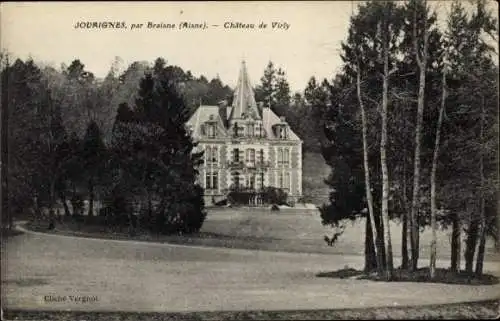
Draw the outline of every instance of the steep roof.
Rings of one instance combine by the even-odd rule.
[[[246,67],[245,61],[242,61],[237,85],[234,93],[231,112],[230,119],[238,119],[243,118],[243,114],[251,114],[256,119],[261,119],[260,114],[255,98],[253,89],[249,79],[248,74]]]
[[[222,136],[226,135],[224,122],[221,118],[219,111],[219,106],[202,105],[197,108],[195,112],[190,118],[186,124],[194,131],[192,133],[193,137],[198,137],[202,136],[202,125],[206,122],[212,119],[218,122],[219,124],[217,127],[220,132]]]
[[[269,139],[278,139],[278,137],[274,132],[272,127],[276,125],[282,123],[281,119],[269,108],[263,108],[263,125]],[[292,130],[289,126],[288,129],[288,140],[299,141],[301,140],[296,133],[292,131]]]

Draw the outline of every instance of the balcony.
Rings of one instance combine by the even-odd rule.
[[[263,160],[261,161],[257,161],[256,163],[256,167],[259,168],[269,168],[271,166],[269,161],[265,161]]]
[[[246,161],[234,161],[234,160],[229,163],[229,167],[232,168],[236,169],[249,168],[269,168],[270,166],[270,162],[268,161],[258,161],[254,162]]]

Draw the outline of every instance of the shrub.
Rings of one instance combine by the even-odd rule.
[[[263,191],[264,201],[264,202],[269,204],[284,205],[288,205],[287,202],[288,195],[285,191],[279,188],[273,187],[265,187]]]
[[[271,207],[271,211],[278,211],[281,209],[277,206],[279,205],[273,204]]]

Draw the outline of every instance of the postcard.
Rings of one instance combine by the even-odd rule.
[[[500,252],[498,202],[498,4],[494,1],[408,1],[48,2],[8,2],[0,5],[2,269],[1,278],[1,320],[83,320],[296,319],[493,318],[499,315]]]

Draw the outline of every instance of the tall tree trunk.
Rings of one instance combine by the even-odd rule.
[[[484,185],[484,158],[483,154],[484,150],[483,146],[484,144],[484,133],[485,111],[485,99],[483,95],[482,99],[480,129],[480,143],[481,141],[480,161],[479,163],[480,169],[480,222],[479,239],[480,239],[477,257],[476,265],[476,269],[475,273],[478,275],[482,275],[486,241],[486,221],[485,208]]]
[[[56,200],[55,193],[55,179],[50,179],[49,192],[49,212],[52,217],[54,213],[55,202]]]
[[[89,199],[88,217],[92,217],[94,213],[93,214],[94,196],[94,186],[92,178],[90,178],[88,183]]]
[[[458,212],[454,212],[452,219],[452,228],[451,251],[451,270],[457,273],[460,272],[461,266],[461,229],[460,218]]]
[[[377,259],[375,247],[375,242],[373,237],[372,226],[368,218],[366,218],[365,223],[365,258],[364,271],[367,273],[372,271],[377,270]]]
[[[479,228],[479,224],[478,219],[476,214],[477,210],[477,204],[473,204],[473,208],[471,211],[469,208],[469,225],[467,231],[466,247],[464,252],[465,266],[465,270],[471,277],[473,273],[474,258],[477,245],[478,232]]]
[[[403,213],[402,222],[402,235],[401,254],[402,258],[401,269],[408,269],[409,265],[408,246],[408,217],[407,212]]]
[[[381,262],[381,269],[385,271],[386,267],[386,255],[384,237],[384,232],[383,219],[382,219],[380,210],[376,211],[375,212],[375,223],[377,228],[377,232],[378,238],[376,241],[377,254],[378,252]]]
[[[427,59],[428,52],[427,51],[428,34],[427,27],[427,16],[424,17],[424,33],[423,37],[424,43],[423,50],[420,55],[420,50],[418,45],[416,28],[417,24],[417,6],[415,6],[413,24],[413,41],[416,59],[419,70],[419,85],[417,109],[417,117],[415,133],[414,171],[413,182],[412,208],[411,213],[411,230],[410,234],[411,240],[411,250],[412,256],[411,261],[411,270],[416,271],[418,267],[419,249],[419,219],[418,221],[419,209],[420,173],[421,164],[420,160],[421,154],[421,135],[423,120],[426,79]],[[426,8],[426,1],[424,1],[424,8]]]
[[[389,76],[388,63],[389,54],[388,33],[388,28],[384,28],[385,31],[384,36],[384,48],[383,52],[384,58],[383,93],[382,99],[381,128],[380,156],[382,172],[382,207],[381,209],[384,228],[384,237],[386,261],[386,276],[387,280],[392,279],[393,269],[392,246],[391,241],[389,213],[388,205],[389,191],[389,184],[388,169],[386,155],[387,134],[388,92],[388,80]],[[384,23],[388,25],[388,17],[385,17]]]
[[[359,105],[361,110],[362,124],[363,155],[364,172],[365,182],[365,189],[368,208],[370,225],[371,223],[372,240],[378,239],[377,231],[375,221],[373,209],[373,201],[371,188],[370,175],[369,163],[368,154],[367,131],[367,123],[365,110],[361,92],[361,80],[360,74],[361,72],[360,67],[358,62],[357,65],[357,93]],[[379,273],[381,272],[381,263],[380,258],[379,251],[374,247],[376,262],[376,268]]]
[[[442,77],[442,94],[441,103],[436,130],[435,144],[434,148],[431,172],[431,179],[430,183],[431,187],[430,195],[431,199],[431,221],[432,237],[430,247],[430,278],[434,279],[436,270],[437,240],[437,215],[436,192],[436,174],[439,154],[441,130],[446,101],[446,67],[444,67]]]
[[[402,237],[401,254],[402,258],[401,269],[405,269],[405,270],[409,268],[408,243],[408,237],[409,235],[408,231],[409,225],[408,223],[410,216],[408,205],[407,189],[406,180],[407,182],[406,172],[407,174],[406,159],[407,154],[406,149],[406,144],[403,144],[403,181],[402,179],[403,185],[403,204],[402,209],[403,207],[402,224]],[[403,114],[404,124],[406,128],[406,118]]]

